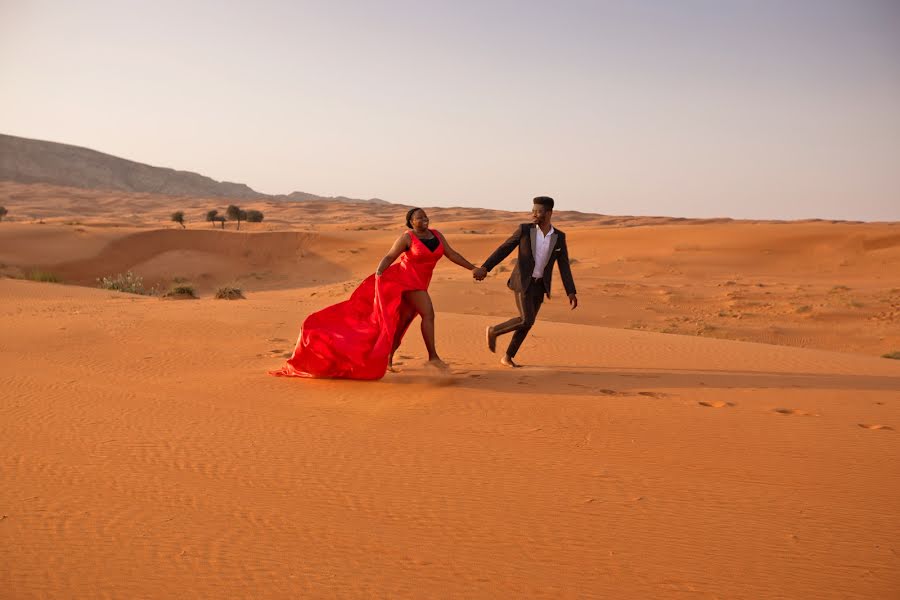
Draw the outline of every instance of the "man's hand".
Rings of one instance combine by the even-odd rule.
[[[485,279],[487,275],[487,270],[483,267],[477,267],[472,270],[473,278],[478,281]]]
[[[568,295],[569,302],[573,311],[576,307],[577,309],[578,302],[576,294],[573,293]]]

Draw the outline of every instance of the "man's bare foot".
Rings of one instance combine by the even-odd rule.
[[[520,365],[514,362],[512,358],[506,355],[499,361],[503,365],[512,368],[520,368]]]
[[[493,327],[489,326],[486,329],[486,339],[488,347],[491,352],[496,352],[496,340],[497,336],[493,332]]]
[[[449,371],[449,367],[444,361],[439,358],[434,358],[426,362],[426,367],[430,367],[435,368],[442,371]]]

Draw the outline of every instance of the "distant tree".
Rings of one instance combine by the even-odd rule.
[[[184,211],[177,211],[172,213],[170,219],[170,220],[179,224],[185,229],[184,215]]]
[[[226,210],[226,214],[229,220],[237,221],[237,229],[240,230],[240,222],[247,219],[247,212],[234,205],[229,205]]]
[[[216,223],[221,223],[222,230],[224,229],[225,217],[219,215],[217,210],[214,209],[207,212],[206,216],[206,220],[212,223],[214,228]]]
[[[2,221],[2,219],[8,212],[8,211],[5,207],[1,206],[0,207],[0,221]]]
[[[247,210],[246,213],[246,218],[247,222],[257,223],[262,222],[264,218],[264,214],[260,211],[256,210]]]

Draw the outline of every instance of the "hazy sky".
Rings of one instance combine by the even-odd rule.
[[[0,0],[0,133],[76,144],[141,162],[198,172],[216,179],[241,182],[265,193],[312,192],[432,206],[473,206],[525,210],[534,195],[553,195],[559,208],[612,214],[900,220],[900,0],[660,0],[656,2],[409,1],[76,1]]]

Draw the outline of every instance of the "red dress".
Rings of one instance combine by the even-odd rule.
[[[444,248],[435,230],[430,230],[439,240],[439,246],[432,252],[412,231],[408,231],[411,240],[409,249],[401,255],[400,260],[384,271],[381,277],[371,275],[360,284],[348,300],[325,308],[308,316],[303,324],[294,353],[281,369],[269,373],[277,376],[379,380],[384,376],[399,323],[402,292],[428,289],[436,263],[444,254]]]

